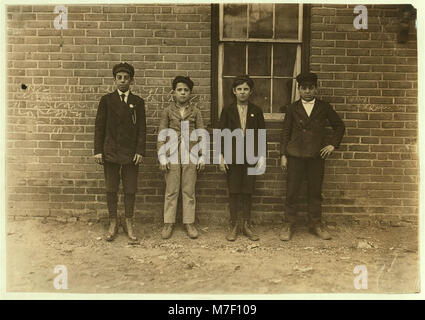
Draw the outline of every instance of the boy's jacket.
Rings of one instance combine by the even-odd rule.
[[[145,156],[146,132],[146,124],[144,100],[140,97],[130,92],[126,103],[120,99],[117,89],[115,91],[103,96],[100,101],[97,112],[95,126],[94,149],[94,154],[102,153],[105,161],[122,164],[127,164],[132,163],[135,153]]]
[[[332,145],[336,148],[338,148],[344,134],[345,126],[338,114],[333,110],[329,103],[323,101],[316,98],[314,106],[310,118],[307,114],[303,106],[301,99],[287,106],[285,117],[283,123],[283,132],[281,137],[280,150],[281,155],[305,158],[313,158],[320,157],[320,150],[327,145]],[[326,142],[326,127],[329,123],[334,130],[330,140]]]

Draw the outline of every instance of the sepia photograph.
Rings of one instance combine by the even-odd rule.
[[[424,8],[418,1],[338,3],[320,2],[154,2],[23,2],[3,1],[3,100],[4,218],[2,272],[5,299],[18,299],[22,296],[67,299],[67,294],[82,294],[90,300],[102,293],[111,299],[130,293],[141,299],[160,294],[175,300],[186,297],[217,299],[224,295],[238,300],[251,295],[263,300],[290,295],[333,294],[338,297],[370,295],[407,295],[415,299],[421,296],[420,207],[418,72],[418,21]],[[174,303],[168,314],[184,314],[189,311]],[[256,313],[253,307],[236,309],[233,314]]]

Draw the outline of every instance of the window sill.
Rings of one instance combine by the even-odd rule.
[[[283,113],[264,113],[264,119],[267,121],[283,121],[285,114]]]

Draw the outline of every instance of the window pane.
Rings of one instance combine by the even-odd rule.
[[[247,73],[246,72],[246,55],[245,44],[233,43],[224,43],[224,58],[223,71],[223,75],[228,76],[235,76]]]
[[[224,4],[224,17],[223,36],[226,38],[247,38],[247,5],[233,4]]]
[[[264,113],[268,113],[271,112],[270,109],[270,84],[271,80],[269,79],[253,79],[254,81],[254,91],[250,99],[250,101],[262,109]]]
[[[265,76],[271,74],[271,44],[248,44],[248,73],[251,75],[258,75]]]
[[[284,112],[284,106],[285,106],[291,102],[293,80],[291,79],[274,79],[273,82],[273,113],[277,113]]]
[[[234,101],[234,96],[232,93],[232,88],[233,78],[223,78],[222,84],[223,84],[222,90],[223,96],[223,107],[226,107],[233,103],[235,100]]]
[[[249,4],[249,37],[256,38],[272,38],[273,34],[273,4]]]
[[[274,59],[273,72],[275,76],[292,77],[294,76],[294,70],[296,58],[297,50],[297,44],[274,44]]]
[[[283,38],[298,39],[298,8],[299,8],[298,4],[276,4],[275,11],[275,24],[276,22],[275,31],[275,38]]]

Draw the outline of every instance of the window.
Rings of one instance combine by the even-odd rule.
[[[303,26],[303,4],[251,4],[220,4],[216,9],[218,29],[216,48],[217,70],[216,102],[218,106],[217,114],[218,118],[224,106],[232,101],[231,86],[233,78],[238,75],[247,74],[254,80],[255,86],[251,101],[262,108],[266,119],[283,119],[282,107],[298,98],[295,78],[301,71],[302,64]]]

